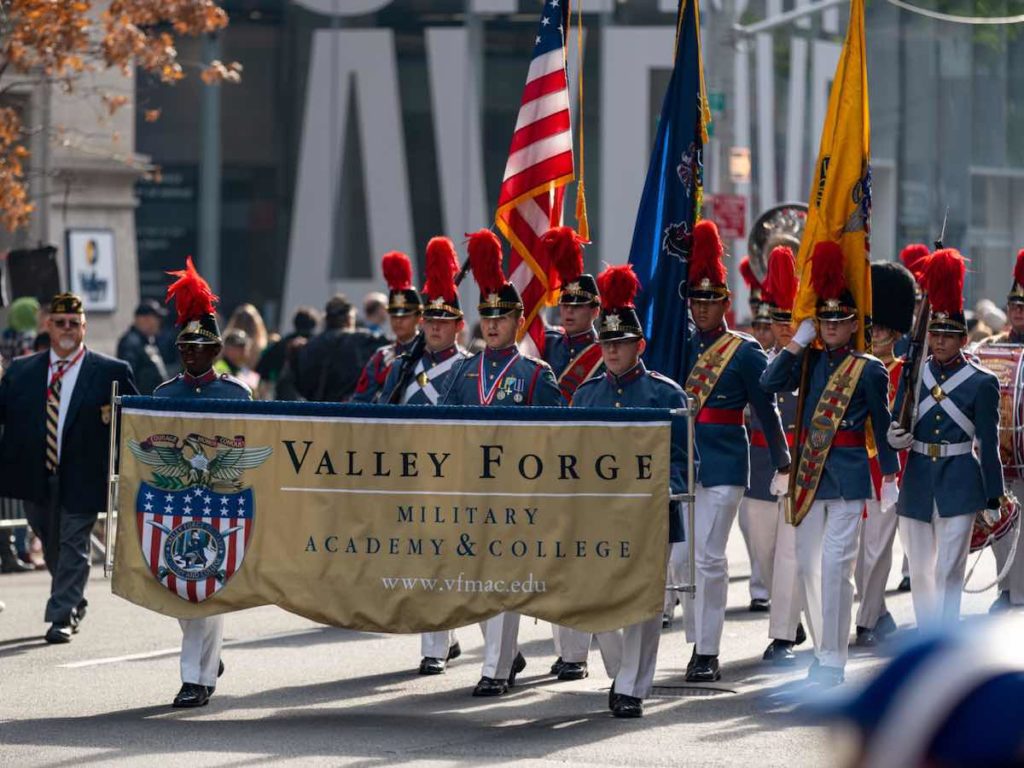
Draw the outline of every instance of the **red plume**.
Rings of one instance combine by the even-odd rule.
[[[558,274],[563,285],[577,280],[583,272],[584,267],[582,246],[584,241],[572,227],[566,226],[560,226],[548,230],[541,238],[541,244]]]
[[[963,289],[966,270],[966,260],[957,250],[950,248],[938,250],[927,259],[927,267],[923,275],[922,284],[928,294],[928,299],[933,311],[953,314],[963,312]]]
[[[844,271],[844,262],[842,250],[838,243],[831,241],[821,241],[814,246],[811,259],[811,283],[814,290],[819,299],[838,299],[847,287]]]
[[[386,283],[391,291],[400,291],[412,288],[412,267],[410,259],[406,254],[396,251],[392,251],[385,254],[382,258],[382,270]]]
[[[610,310],[634,306],[634,299],[640,288],[640,283],[630,264],[608,267],[596,278],[602,306],[606,310]]]
[[[901,261],[914,276],[916,280],[920,283],[927,264],[927,259],[930,253],[929,248],[924,244],[917,243],[908,245],[902,250],[899,257]]]
[[[786,246],[776,246],[769,255],[766,279],[764,285],[764,292],[773,305],[784,311],[791,311],[794,303],[798,285],[795,268],[795,258],[792,250]]]
[[[434,237],[428,243],[426,249],[426,264],[425,271],[426,275],[423,293],[432,298],[442,297],[446,302],[451,303],[456,298],[456,287],[453,279],[459,270],[458,260],[453,242],[448,237]]]
[[[497,236],[490,229],[482,229],[468,236],[468,251],[474,279],[483,295],[499,291],[507,282],[502,266],[503,251],[501,243]]]
[[[727,281],[726,270],[722,260],[724,249],[717,226],[713,221],[706,219],[698,222],[694,228],[692,250],[690,258],[689,277],[692,286],[707,277],[714,285],[724,285]]]
[[[739,271],[747,287],[752,290],[764,288],[763,284],[757,280],[750,262],[749,256],[745,256],[739,263]]]
[[[191,256],[187,256],[185,270],[168,271],[167,274],[179,278],[167,288],[165,303],[174,300],[177,313],[177,324],[182,325],[206,315],[215,314],[215,302],[219,301],[219,297],[213,294],[208,283],[200,276],[195,267]]]
[[[1016,263],[1014,269],[1014,280],[1019,285],[1024,286],[1024,249],[1018,251]]]

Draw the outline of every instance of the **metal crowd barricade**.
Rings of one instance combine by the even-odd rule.
[[[691,599],[695,597],[696,591],[695,538],[695,465],[694,458],[695,450],[694,435],[696,404],[696,399],[685,393],[686,404],[684,408],[674,409],[671,413],[673,417],[685,417],[686,423],[687,484],[685,493],[679,494],[670,493],[670,500],[685,504],[687,509],[685,534],[688,551],[688,584],[666,584],[666,591],[681,592],[689,595]]]

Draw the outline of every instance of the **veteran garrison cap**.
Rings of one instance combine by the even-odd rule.
[[[84,305],[80,297],[70,292],[64,292],[54,295],[50,302],[50,314],[84,314]]]

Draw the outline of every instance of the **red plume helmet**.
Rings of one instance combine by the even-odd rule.
[[[195,267],[191,256],[187,256],[185,269],[166,272],[178,279],[167,288],[165,304],[174,299],[177,315],[177,324],[182,326],[190,322],[215,313],[215,304],[220,300],[212,291],[208,283],[200,276]]]
[[[412,288],[412,267],[410,259],[406,254],[396,251],[392,251],[385,254],[382,258],[382,270],[386,283],[391,291],[404,291]]]
[[[541,238],[541,246],[545,251],[559,276],[562,285],[568,284],[577,280],[583,272],[584,266],[582,246],[585,242],[571,226],[560,226],[548,230]]]
[[[1024,248],[1018,252],[1014,269],[1014,279],[1016,286],[1024,290]]]
[[[764,291],[767,301],[780,310],[787,313],[791,312],[794,303],[798,285],[796,276],[795,259],[792,249],[787,246],[776,246],[769,255],[767,267],[767,274],[764,286]]]
[[[460,269],[454,244],[448,237],[434,237],[428,243],[426,249],[426,274],[423,293],[432,299],[441,298],[450,303],[457,297],[457,290],[453,279]]]
[[[749,256],[745,256],[739,263],[739,270],[740,274],[748,288],[752,291],[757,290],[763,290],[764,285],[758,281],[754,273],[751,265]]]
[[[482,229],[469,235],[468,248],[471,269],[482,296],[491,293],[497,293],[507,282],[502,266],[503,251],[501,243],[496,234],[488,229]]]
[[[926,267],[930,251],[926,244],[917,243],[907,245],[901,252],[899,257],[901,262],[909,269],[919,284]]]
[[[814,291],[820,300],[838,299],[847,288],[845,276],[843,269],[843,255],[839,244],[833,241],[823,241],[816,244],[812,253],[811,262],[811,281]]]
[[[926,269],[923,275],[923,286],[928,294],[928,299],[934,313],[943,313],[950,316],[962,315],[964,302],[963,295],[963,288],[966,271],[966,260],[957,250],[950,248],[936,251],[928,260]]]
[[[689,269],[689,280],[692,294],[694,289],[706,291],[708,287],[721,287],[727,284],[727,275],[723,259],[724,247],[716,224],[707,218],[698,222],[694,227]],[[708,286],[701,286],[702,280],[708,280]]]
[[[643,329],[634,305],[634,300],[640,288],[640,283],[630,264],[607,267],[597,278],[596,281],[601,303],[601,314],[599,322],[599,340],[606,341],[643,338]]]
[[[597,282],[601,298],[602,309],[611,310],[629,307],[634,307],[634,299],[640,288],[640,283],[631,265],[610,266],[597,276]]]

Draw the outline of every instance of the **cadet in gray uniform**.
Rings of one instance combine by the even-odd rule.
[[[218,374],[213,371],[213,364],[222,350],[222,341],[214,310],[215,299],[205,281],[198,275],[189,258],[185,271],[175,273],[181,277],[168,289],[168,298],[175,298],[178,309],[178,324],[181,328],[176,343],[183,370],[178,376],[158,386],[152,396],[169,398],[252,399],[252,393],[248,386],[228,374]],[[224,671],[220,658],[224,620],[222,615],[201,618],[179,620],[183,633],[180,665],[182,686],[173,703],[173,707],[190,708],[206,705],[215,689],[217,679]]]

